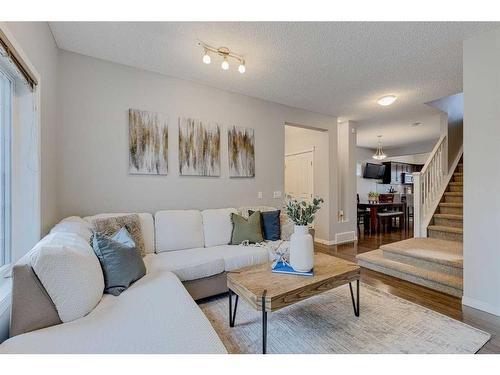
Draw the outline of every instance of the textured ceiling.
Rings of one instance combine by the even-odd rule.
[[[417,121],[424,122],[437,111],[423,103],[462,91],[462,41],[471,36],[500,26],[500,23],[406,22],[402,23],[320,22],[233,22],[229,23],[191,22],[129,23],[107,22],[51,22],[50,26],[58,46],[62,49],[188,80],[291,106],[331,115],[358,122],[358,146],[375,147],[377,134],[383,134],[387,146],[400,146],[422,140],[436,138],[436,129],[423,126],[408,131],[410,124]],[[239,75],[233,62],[229,71],[221,71],[219,58],[213,58],[213,63],[207,66],[201,62],[202,51],[197,44],[198,39],[215,46],[225,46],[244,56],[247,62],[247,73]],[[398,95],[399,99],[392,106],[382,107],[376,104],[376,99],[388,93]]]

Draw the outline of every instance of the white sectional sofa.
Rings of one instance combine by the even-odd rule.
[[[207,319],[197,305],[194,300],[227,292],[225,273],[246,266],[268,262],[271,254],[270,250],[275,244],[263,247],[254,245],[249,246],[229,245],[232,228],[230,217],[231,212],[239,212],[246,216],[248,209],[264,211],[274,209],[270,207],[245,207],[237,210],[233,208],[201,211],[193,210],[158,211],[154,216],[146,213],[139,214],[146,252],[144,260],[148,273],[117,297],[105,293],[95,308],[86,315],[70,322],[62,323],[54,304],[33,270],[33,261],[40,246],[36,247],[13,267],[13,291],[11,321],[11,338],[0,345],[0,353],[226,353],[226,349]],[[116,214],[101,214],[81,219],[74,217],[65,219],[53,228],[50,235],[41,241],[49,241],[58,233],[75,233],[89,243],[90,223],[94,218],[120,215]],[[285,238],[289,235],[289,226],[285,225],[282,229]]]

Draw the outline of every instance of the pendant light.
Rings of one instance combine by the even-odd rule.
[[[382,160],[386,158],[388,156],[383,152],[381,138],[383,136],[379,135],[378,136],[378,144],[376,152],[372,157],[377,160]]]

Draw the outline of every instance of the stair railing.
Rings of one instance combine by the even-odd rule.
[[[448,156],[448,144],[446,135],[442,135],[436,144],[427,161],[421,171],[413,173],[414,193],[414,237],[427,237],[427,227],[439,203],[449,181]]]

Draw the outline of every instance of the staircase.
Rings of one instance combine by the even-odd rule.
[[[432,238],[463,242],[463,165],[461,160],[456,168],[438,207],[432,218],[431,223],[427,228],[428,237]]]
[[[413,238],[381,246],[378,250],[367,252],[356,256],[359,265],[363,267],[389,275],[458,297],[462,297],[463,287],[463,168],[462,160],[460,160],[438,203],[427,229],[428,238]]]

